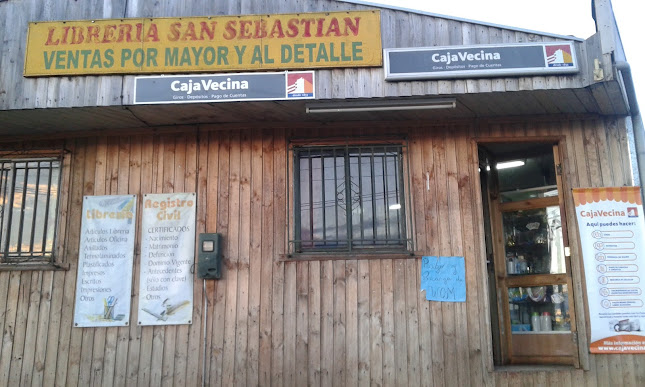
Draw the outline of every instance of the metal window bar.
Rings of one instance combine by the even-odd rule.
[[[32,218],[31,223],[30,244],[29,242],[30,251],[34,252],[34,243],[36,228],[36,223],[38,211],[38,203],[40,188],[41,162],[37,162],[36,177],[34,197],[34,205]]]
[[[326,216],[327,204],[325,196],[325,163],[324,153],[321,153],[320,159],[320,163],[321,169],[320,167],[321,181],[321,191],[322,213],[322,238],[326,247],[327,245],[327,232],[326,234],[327,227]]]
[[[42,248],[42,253],[45,254],[46,250],[46,246],[48,230],[49,218],[50,204],[52,192],[53,165],[53,160],[50,164],[50,169],[48,175],[48,183],[46,200],[45,211],[45,217]],[[55,240],[57,229],[57,227],[54,227],[54,231],[53,240]],[[56,204],[55,213],[57,213],[58,207],[57,208],[58,201],[57,199]],[[56,162],[58,168],[60,166],[60,162]],[[58,198],[58,191],[57,196]],[[59,176],[60,179],[60,173]]]
[[[405,184],[401,183],[401,198],[402,202],[401,211],[401,216],[403,220],[401,226],[402,231],[401,235],[404,239],[408,234],[408,221],[409,225],[410,235],[414,234],[413,222],[408,217],[407,209],[412,209],[412,201],[410,195],[405,193]],[[409,157],[404,157],[402,152],[399,157],[401,162],[399,167],[401,179],[401,182],[407,175],[407,180],[408,188],[412,186],[410,173],[405,174],[405,171],[410,171]],[[414,238],[407,238],[406,241],[408,250],[413,251],[414,249]],[[405,170],[404,167],[404,162],[405,164]]]
[[[61,174],[59,172],[57,182],[53,180],[54,171],[60,169],[60,159],[56,158],[41,159],[0,160],[0,166],[2,170],[2,183],[0,189],[2,197],[2,207],[0,217],[0,224],[2,228],[0,232],[0,252],[3,262],[18,260],[28,260],[48,256],[52,259],[56,236],[55,228],[48,239],[50,223],[56,220],[58,211],[58,187],[60,183]],[[38,204],[41,193],[41,176],[44,170],[48,173],[45,203],[45,209],[42,222],[38,222]],[[33,213],[31,217],[32,224],[29,231],[25,229],[27,202],[31,202],[33,198]],[[14,209],[17,193],[21,193],[20,204],[20,212],[17,221],[14,217]],[[30,174],[36,170],[36,182],[33,195],[29,193]],[[35,248],[36,236],[40,230],[42,234],[42,244],[39,250]],[[52,212],[51,201],[55,190],[57,195]],[[47,249],[48,241],[51,241],[51,249]],[[16,238],[12,238],[12,233],[17,233]],[[29,241],[28,245],[24,242],[25,237]],[[22,169],[24,176],[18,175]],[[29,236],[23,236],[30,231]],[[15,240],[15,246],[11,242]],[[30,165],[36,163],[35,167]]]
[[[400,208],[395,212],[398,237],[402,240],[406,234],[404,231],[406,219],[405,214],[405,202],[404,187],[403,180],[404,182],[403,163],[403,154],[399,153],[395,153],[393,156],[395,163],[394,167],[395,181],[395,197],[398,204],[400,204]]]
[[[383,178],[382,176],[383,186],[383,213],[384,225],[385,239],[389,240],[391,237],[390,227],[389,200],[389,178],[390,178],[388,169],[389,167],[389,159],[387,155],[387,148],[384,148],[381,158],[382,160]]]
[[[411,251],[412,247],[412,238],[406,238],[407,220],[405,206],[410,204],[410,200],[404,198],[404,172],[402,146],[379,147],[369,146],[362,147],[345,145],[341,147],[296,147],[292,149],[294,157],[294,190],[296,194],[294,200],[295,229],[294,239],[289,242],[294,252],[313,251],[353,251],[356,247],[369,248],[379,247],[394,248],[402,247]],[[328,186],[325,162],[330,156],[333,161],[333,182],[336,193],[333,200],[328,199]],[[319,174],[322,184],[321,202],[314,201],[314,193],[313,178]],[[352,215],[353,200],[360,206],[361,213],[358,224],[353,224]],[[371,198],[373,204],[371,208],[372,224],[367,224],[364,207],[368,201],[367,196]],[[395,215],[389,216],[389,206],[392,194],[401,207]],[[370,182],[372,193],[366,193],[362,177],[371,170]],[[312,229],[303,235],[301,215],[309,215],[308,226]],[[302,184],[307,184],[309,203],[303,203],[300,197],[304,192],[300,188]],[[358,174],[359,179],[357,196],[352,193],[352,177],[356,178]],[[333,203],[335,218],[332,224],[327,213],[327,207]],[[380,161],[381,176],[375,176],[376,161]],[[342,225],[338,220],[345,220],[345,239],[340,234]],[[302,174],[301,167],[303,161],[309,168],[309,173]],[[370,227],[373,233],[372,238],[367,238],[365,227]],[[314,171],[314,158],[320,161],[319,171]],[[385,206],[382,211],[377,209],[376,201],[381,201]],[[314,211],[319,211],[322,206],[323,217],[315,217]],[[364,169],[362,164],[365,158],[369,159],[369,163]],[[343,168],[345,176],[339,176],[339,167]],[[352,167],[352,159],[359,162],[356,168]],[[322,227],[322,231],[315,231],[314,226]],[[383,189],[377,194],[377,184]],[[340,213],[341,209],[345,211],[344,219]],[[338,165],[339,160],[344,160],[344,165]],[[380,233],[378,223],[382,224]],[[300,181],[305,178],[310,181]],[[321,226],[319,219],[323,218]]]
[[[338,196],[336,186],[337,188],[338,176],[338,169],[336,151],[338,150],[334,147],[332,150],[332,154],[334,162],[333,169],[334,167],[334,180],[333,184],[334,190],[334,200],[335,222],[335,232],[336,240],[339,241],[339,229],[338,225],[339,219],[339,215]]]
[[[376,202],[376,196],[375,175],[374,158],[375,148],[371,146],[370,165],[371,181],[372,199],[372,203],[371,207],[372,211],[372,238],[376,238],[377,234],[377,225]]]
[[[359,201],[360,215],[359,224],[361,245],[365,244],[364,243],[365,238],[364,227],[364,218],[363,214],[364,204],[363,200],[362,177],[362,150],[360,147],[358,150],[357,164],[358,178],[358,193]]]
[[[53,174],[56,170],[57,176],[57,182],[55,187],[56,191],[56,201],[54,202],[53,215],[54,226],[52,227],[53,231],[53,234],[51,239],[52,249],[51,259],[53,259],[53,254],[55,247],[55,242],[57,237],[58,231],[58,214],[60,202],[59,198],[60,194],[59,188],[62,177],[61,168],[61,160],[56,161],[57,167],[56,169],[51,169],[49,174]],[[50,184],[48,194],[48,202],[50,201],[53,187]],[[46,224],[50,219],[49,215],[46,218]],[[49,208],[49,202],[48,204],[48,210]]]
[[[2,251],[6,259],[9,253],[9,247],[11,238],[12,224],[13,211],[15,191],[15,185],[17,170],[17,168],[15,168],[15,164],[12,164],[11,167],[12,176],[11,181],[11,189],[7,192],[6,192],[9,198],[9,204],[7,207],[8,212],[7,227],[7,234],[5,238],[5,244],[3,247]]]
[[[300,215],[296,212],[300,209],[299,196],[296,192],[297,186],[299,180],[296,176],[298,169],[298,158],[296,152],[290,155],[287,151],[286,156],[286,173],[287,179],[291,178],[294,183],[293,188],[293,201],[294,199],[293,207],[291,207],[291,191],[287,185],[285,194],[287,202],[287,212],[285,217],[287,229],[287,237],[288,243],[287,250],[290,251],[294,250],[299,251],[299,246],[293,244],[290,233],[291,231],[291,218],[293,215],[293,237],[295,241],[295,235],[299,235],[299,223]],[[293,163],[293,171],[290,170]],[[293,175],[289,176],[291,172]]]
[[[345,146],[344,162],[345,162],[345,204],[346,222],[347,244],[347,248],[351,253],[353,246],[352,216],[351,193],[351,172],[349,150],[348,146]]]
[[[24,228],[25,209],[27,200],[27,193],[29,170],[29,161],[24,164],[24,175],[22,188],[21,209],[19,216],[18,237],[16,243],[16,250],[19,255],[22,251],[22,240]]]
[[[384,214],[385,230],[386,240],[389,240],[391,236],[390,230],[389,209],[388,194],[389,196],[388,185],[388,167],[387,163],[388,161],[387,152],[387,148],[384,148],[383,152],[383,156],[381,156],[382,161],[383,175],[383,188]]]
[[[397,153],[393,157],[395,160],[394,170],[395,178],[395,196],[397,203],[401,204],[401,210],[404,206],[401,202],[403,198],[400,194],[400,189],[402,189],[402,185],[398,184],[401,180],[402,175],[399,170],[402,163],[398,160],[400,157]],[[397,210],[395,213],[396,217],[397,231],[399,237],[402,235],[401,230],[401,226],[403,222],[400,216],[400,211]]]
[[[2,171],[2,175],[0,183],[0,191],[2,203],[2,207],[0,210],[0,251],[4,252],[5,250],[4,238],[7,238],[9,227],[5,225],[5,215],[10,207],[7,206],[7,201],[8,197],[7,192],[9,181],[9,175],[12,171],[11,165],[2,161],[1,165]]]
[[[300,162],[299,153],[294,152],[293,162],[294,166],[293,168],[294,188],[293,187],[294,205],[293,211],[294,217],[294,239],[297,234],[298,237],[295,246],[294,244],[295,251],[301,251],[302,247],[300,241],[302,238],[300,237],[301,233],[301,201],[300,184],[299,186],[300,178]],[[287,190],[287,196],[289,191]]]
[[[392,165],[392,158],[386,150],[386,168],[388,175],[386,180],[387,184],[386,190],[387,202],[387,214],[388,218],[387,225],[388,238],[391,238],[394,234],[395,231],[398,232],[398,223],[396,226],[396,230],[394,230],[393,222],[397,220],[395,216],[390,213],[390,207],[394,198],[392,198],[392,193],[396,191],[397,186],[396,177],[396,165]],[[397,159],[394,159],[394,164],[396,164]],[[394,183],[392,183],[392,179],[396,179]],[[392,170],[389,169],[393,166]]]
[[[314,240],[314,223],[313,225],[314,217],[314,209],[313,186],[313,165],[311,155],[311,149],[309,149],[308,159],[309,177],[309,197],[308,201],[310,210],[309,211],[309,228],[310,238],[312,242],[312,248],[315,244]]]

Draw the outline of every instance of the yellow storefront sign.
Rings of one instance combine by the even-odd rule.
[[[245,70],[308,69],[312,68],[382,66],[382,56],[379,11],[348,12],[175,18],[119,19],[85,21],[33,22],[29,24],[24,75],[32,76],[208,72]]]

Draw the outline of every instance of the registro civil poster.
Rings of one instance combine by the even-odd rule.
[[[125,326],[129,324],[133,260],[136,218],[135,220],[137,198],[133,195],[120,195],[118,196],[85,196],[83,202],[74,319],[74,326],[81,327]]]
[[[590,317],[591,330],[590,351],[594,353],[645,353],[645,296],[643,292],[644,285],[641,279],[645,279],[645,238],[642,201],[639,187],[617,187],[615,188],[582,188],[573,190],[583,256]]]
[[[188,324],[192,323],[193,298],[193,280],[195,237],[196,193],[172,193],[170,194],[144,194],[142,210],[141,253],[138,325],[159,325]]]

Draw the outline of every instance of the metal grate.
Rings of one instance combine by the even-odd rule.
[[[336,146],[311,146],[293,147],[294,183],[294,239],[290,240],[291,253],[314,252],[342,252],[412,250],[411,239],[407,237],[406,198],[404,188],[403,144],[361,146],[348,145]]]
[[[0,160],[0,258],[3,263],[31,261],[52,261],[55,243],[60,177],[60,159],[56,158],[38,159]]]

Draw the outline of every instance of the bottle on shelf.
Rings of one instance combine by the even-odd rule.
[[[560,308],[556,308],[554,318],[555,326],[555,330],[565,330],[564,324],[564,320]]]
[[[552,331],[552,325],[551,314],[548,312],[543,312],[542,316],[540,316],[540,331]]]
[[[510,254],[507,254],[507,274],[514,274],[516,273],[515,268],[516,268],[515,265],[514,255]]]
[[[554,288],[554,292],[551,296],[552,301],[554,309],[554,330],[569,330],[565,327],[564,320],[564,316],[562,312],[562,306],[564,299],[562,295],[559,291],[559,286],[555,284]]]
[[[520,318],[519,310],[519,306],[511,303],[510,305],[509,303],[510,311],[511,323],[513,324],[517,324],[521,323]]]
[[[522,309],[521,315],[522,319],[522,324],[531,324],[531,318],[528,310],[526,306],[520,309]]]
[[[515,256],[513,258],[514,274],[520,274],[518,270],[518,258],[519,257]]]
[[[538,312],[533,312],[531,319],[531,321],[532,331],[537,332],[539,332],[541,327],[541,320],[539,315]]]
[[[517,258],[517,262],[516,273],[519,274],[524,274],[528,273],[528,264],[523,255],[519,255]]]

